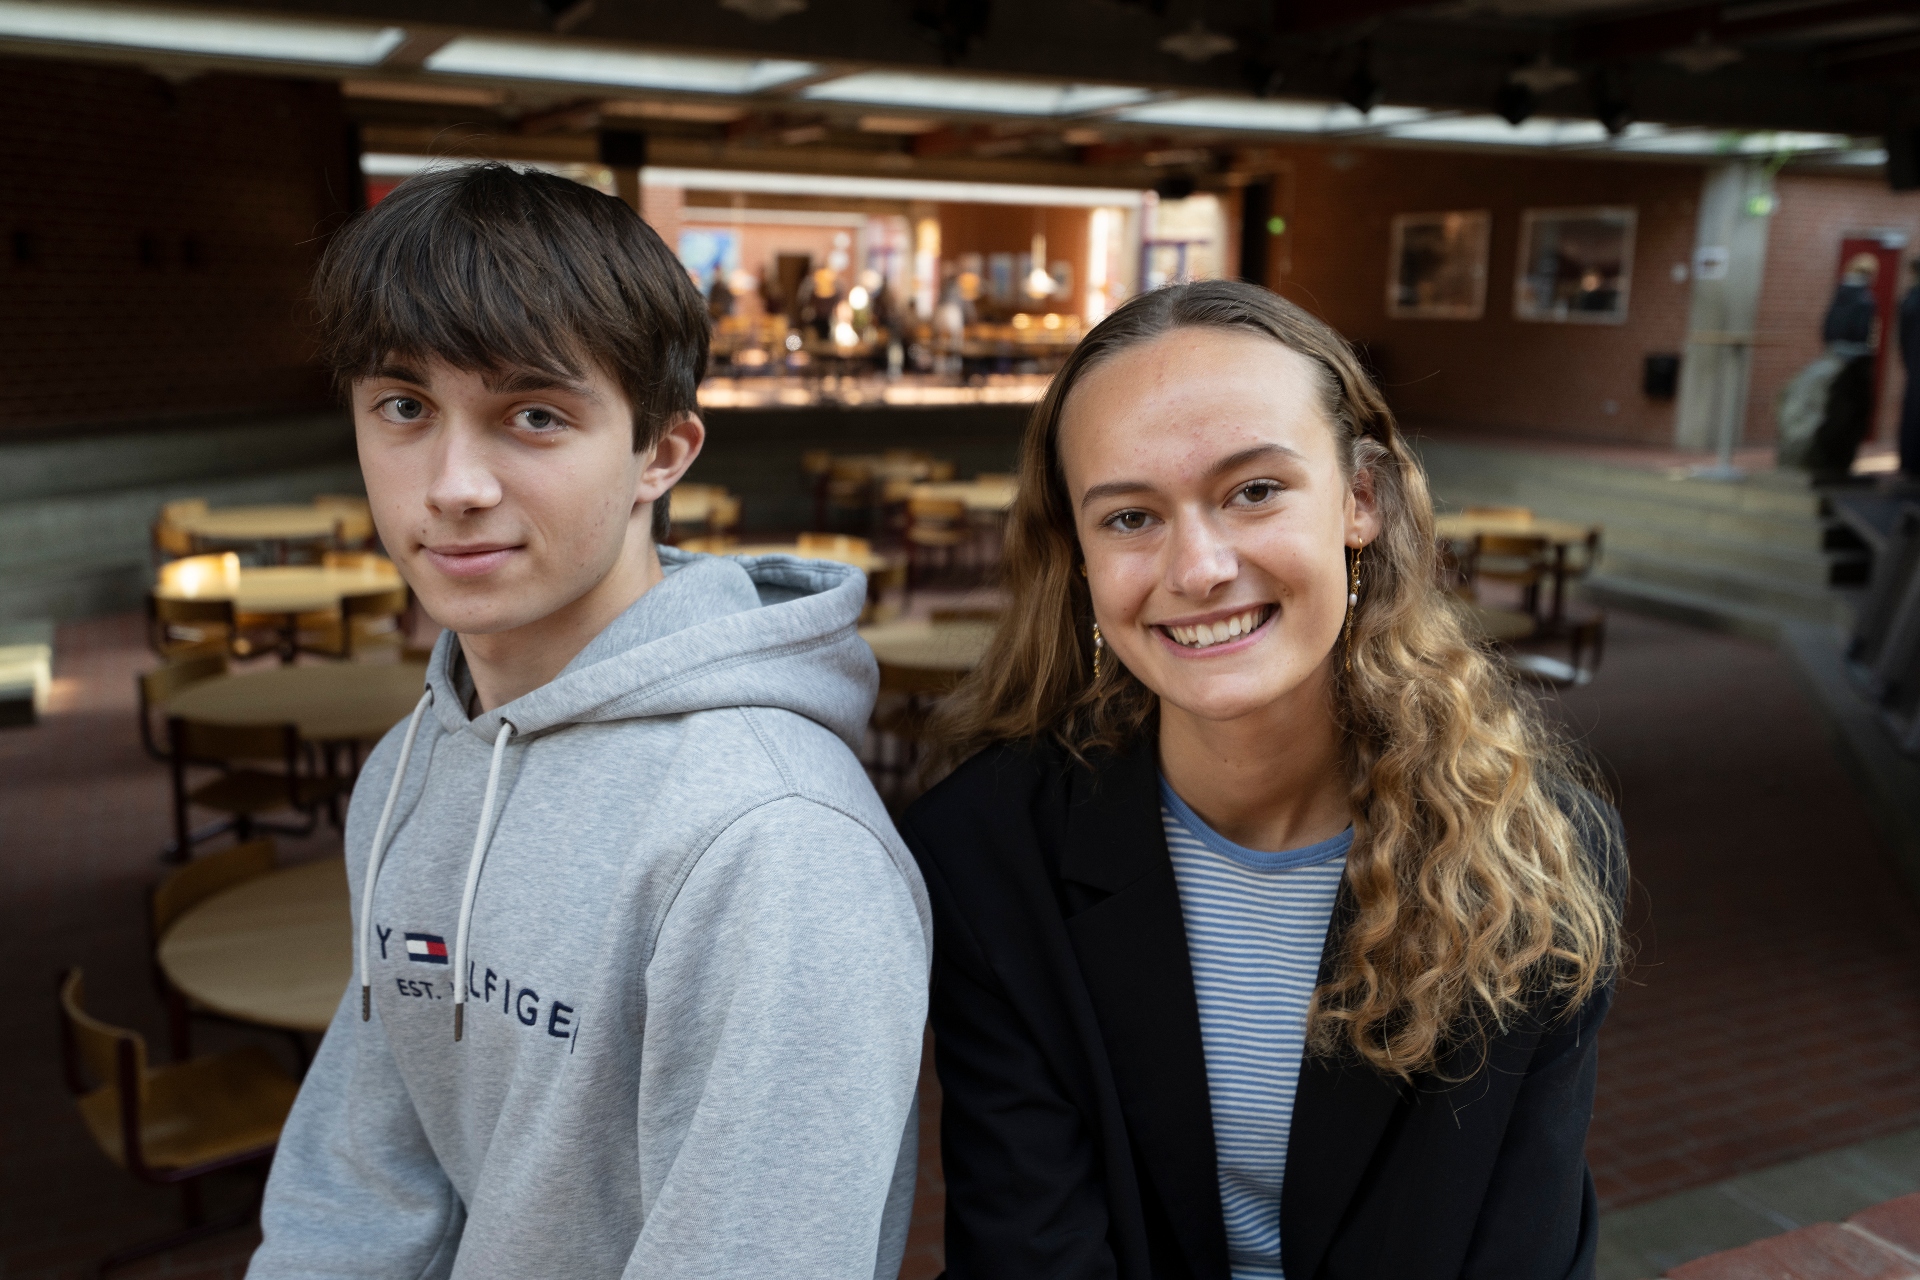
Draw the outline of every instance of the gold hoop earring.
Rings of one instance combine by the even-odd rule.
[[[1096,620],[1092,628],[1093,658],[1093,677],[1096,682],[1101,676],[1101,656],[1104,646],[1104,642],[1099,625]]]
[[[1364,548],[1364,544],[1354,549],[1351,563],[1349,590],[1343,634],[1345,653],[1345,670],[1350,675],[1352,670],[1352,633],[1359,600],[1360,564]]]

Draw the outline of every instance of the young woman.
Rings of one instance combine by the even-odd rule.
[[[1582,1152],[1594,1088],[1595,1042],[1616,967],[1623,860],[1616,824],[1437,588],[1431,500],[1382,400],[1338,334],[1273,294],[1243,283],[1204,282],[1141,295],[1091,331],[1054,381],[1027,434],[1006,559],[1012,607],[988,657],[942,712],[955,770],[908,812],[904,825],[934,902],[936,942],[932,1019],[943,1098],[947,1267],[951,1280],[1243,1280],[1284,1275],[1295,1280],[1556,1280],[1593,1272],[1597,1207]]]

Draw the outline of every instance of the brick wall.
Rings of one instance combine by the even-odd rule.
[[[1671,278],[1672,267],[1690,260],[1702,174],[1697,166],[1401,150],[1304,147],[1279,152],[1288,171],[1281,187],[1287,242],[1274,255],[1276,288],[1365,346],[1397,411],[1411,419],[1658,443],[1672,440],[1673,402],[1642,395],[1643,356],[1683,349],[1690,287]],[[1523,208],[1629,205],[1638,210],[1628,320],[1618,325],[1525,322],[1514,318],[1513,292]],[[1492,213],[1486,308],[1479,320],[1392,319],[1385,306],[1391,218],[1400,213],[1485,209]]]
[[[1884,229],[1904,232],[1910,240],[1902,262],[1910,262],[1920,235],[1920,192],[1894,193],[1877,172],[1871,176],[1845,177],[1782,175],[1777,182],[1778,203],[1769,232],[1768,254],[1756,327],[1758,335],[1745,430],[1749,442],[1772,441],[1776,436],[1774,401],[1781,388],[1823,349],[1818,331],[1839,272],[1840,241],[1853,234]],[[1896,348],[1889,346],[1883,368],[1876,436],[1890,441],[1896,434],[1899,402],[1906,380]],[[1911,277],[1903,265],[1898,295],[1907,291]]]
[[[0,59],[0,267],[7,305],[0,309],[0,434],[19,434],[67,424],[138,420],[223,411],[311,407],[328,403],[325,382],[313,361],[314,338],[302,304],[323,237],[343,218],[351,189],[345,127],[336,86],[317,82],[209,75],[174,84],[137,69],[22,59]]]

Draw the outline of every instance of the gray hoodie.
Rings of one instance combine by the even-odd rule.
[[[300,1091],[271,1173],[250,1277],[596,1277],[892,1279],[902,1257],[916,1161],[914,1098],[925,1013],[931,930],[922,881],[853,754],[877,686],[874,659],[853,630],[865,589],[856,570],[776,556],[737,561],[662,550],[666,578],[612,623],[548,685],[470,720],[458,644],[442,636],[416,716],[386,736],[361,773],[345,834],[355,911],[356,975]]]

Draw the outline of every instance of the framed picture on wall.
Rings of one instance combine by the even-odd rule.
[[[1627,317],[1637,211],[1630,207],[1591,207],[1563,209],[1528,209],[1523,212],[1515,288],[1515,316],[1521,320],[1567,323],[1624,323]]]
[[[1478,319],[1484,314],[1488,256],[1490,214],[1484,210],[1397,215],[1392,222],[1386,310],[1393,318]]]

